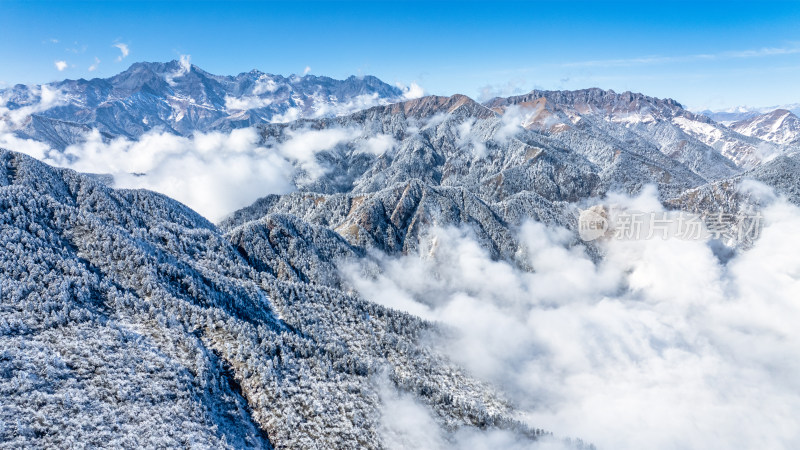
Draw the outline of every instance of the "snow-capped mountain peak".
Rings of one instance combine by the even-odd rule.
[[[787,109],[777,109],[771,112],[733,123],[730,127],[734,130],[744,135],[756,137],[768,141],[780,144],[789,145],[796,145],[800,144],[800,118]]]
[[[125,71],[106,79],[66,80],[46,85],[47,92],[54,92],[58,100],[44,106],[43,86],[18,86],[0,91],[0,98],[9,110],[27,108],[47,122],[60,121],[60,126],[89,127],[110,135],[135,138],[155,128],[187,137],[196,132],[223,131],[271,122],[287,122],[298,119],[337,116],[373,106],[402,100],[406,92],[399,87],[390,85],[372,76],[351,77],[341,80],[316,75],[290,76],[273,75],[254,70],[233,76],[212,75],[184,59],[167,62],[141,62],[133,64]],[[53,139],[36,129],[29,126],[19,131],[20,136],[46,142],[58,148],[74,142]]]

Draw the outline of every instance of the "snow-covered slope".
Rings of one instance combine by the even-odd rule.
[[[517,106],[523,114],[526,128],[533,129],[570,141],[583,140],[587,142],[583,151],[590,156],[597,145],[591,141],[599,141],[621,147],[638,148],[643,152],[655,149],[685,164],[698,174],[708,179],[717,179],[732,175],[738,170],[737,166],[748,168],[758,164],[765,145],[779,152],[777,146],[735,132],[705,117],[686,110],[676,101],[669,99],[659,99],[632,92],[616,93],[610,90],[586,89],[575,91],[533,91],[526,95],[489,100],[485,105],[499,112],[503,112],[511,105]]]
[[[430,97],[370,109],[334,119],[309,120],[283,125],[262,125],[264,145],[275,145],[303,130],[354,130],[355,139],[314,154],[315,176],[306,175],[303,162],[295,182],[299,192],[281,196],[270,195],[231,215],[219,225],[229,231],[271,215],[289,215],[335,232],[360,254],[373,247],[389,253],[414,253],[430,226],[467,226],[494,257],[518,262],[514,230],[528,218],[575,229],[578,203],[613,192],[638,193],[648,184],[657,185],[662,201],[680,198],[688,192],[719,182],[735,185],[745,172],[701,139],[729,140],[745,147],[763,141],[737,134],[707,119],[684,111],[677,103],[633,94],[616,94],[606,91],[532,93],[533,105],[518,98],[496,100],[491,109],[464,96]],[[390,144],[379,153],[364,153],[359,142],[365,136],[390,136]]]
[[[274,216],[251,222],[227,236],[182,204],[150,191],[111,190],[92,177],[50,167],[21,154],[0,150],[0,308],[0,419],[0,441],[14,447],[62,448],[73,445],[124,447],[289,448],[383,448],[381,389],[400,390],[430,410],[435,420],[448,430],[471,427],[509,430],[528,440],[542,433],[512,421],[509,403],[432,352],[424,339],[440,332],[430,323],[364,301],[330,286],[325,270],[335,256],[355,252],[346,242],[331,232],[290,217]]]
[[[532,191],[552,201],[572,201],[612,189],[635,192],[644,184],[655,182],[666,192],[701,184],[707,179],[673,155],[666,154],[646,142],[621,139],[608,134],[595,136],[578,126],[579,133],[553,133],[521,127],[525,118],[520,114],[502,114],[481,105],[464,96],[449,97],[428,97],[388,106],[375,108],[331,120],[303,121],[285,126],[266,125],[261,128],[267,145],[298,129],[338,128],[365,130],[357,135],[386,135],[392,138],[391,144],[381,154],[365,154],[355,145],[341,146],[315,155],[329,169],[321,176],[298,185],[303,190],[325,193],[344,192],[374,192],[392,184],[416,178],[430,184],[467,188],[486,201],[500,201],[523,191]],[[704,149],[723,166],[714,168],[728,176],[740,170],[712,149]],[[714,166],[699,159],[687,162],[710,171]]]
[[[512,231],[530,217],[546,223],[574,228],[577,213],[573,203],[614,191],[636,194],[647,184],[657,184],[663,198],[670,198],[709,182],[686,164],[641,139],[634,141],[604,135],[594,136],[585,129],[552,133],[531,127],[524,115],[512,109],[497,112],[462,95],[449,97],[429,97],[370,109],[339,118],[301,121],[284,125],[265,125],[260,128],[265,146],[276,145],[304,130],[350,130],[355,139],[314,154],[314,177],[307,173],[308,161],[300,161],[296,184],[300,192],[281,196],[268,196],[224,220],[220,226],[227,231],[270,214],[288,214],[334,231],[361,253],[372,247],[391,253],[409,253],[417,249],[430,226],[469,226],[494,257],[516,260],[518,245]],[[360,140],[365,136],[388,136],[390,144],[378,153],[362,152]],[[714,150],[704,146],[724,166],[716,169],[729,176],[739,173],[737,168]],[[696,168],[714,162],[694,161]]]
[[[756,137],[768,141],[780,144],[789,145],[796,145],[800,144],[800,118],[787,109],[776,109],[775,111],[733,123],[730,128],[744,135]]]

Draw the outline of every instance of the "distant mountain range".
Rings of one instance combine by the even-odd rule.
[[[800,103],[791,104],[769,107],[764,107],[754,108],[742,106],[717,111],[705,110],[698,112],[716,121],[727,125],[731,123],[748,119],[760,115],[766,114],[776,110],[788,110],[796,115],[800,114]]]
[[[213,75],[183,60],[164,63],[136,63],[122,73],[107,79],[67,80],[42,86],[19,85],[0,91],[0,117],[18,137],[47,143],[54,148],[61,149],[80,140],[90,130],[96,130],[108,139],[118,136],[135,138],[152,129],[184,136],[199,132],[222,131],[268,123],[287,123],[295,120],[341,116],[374,106],[400,102],[421,95],[421,90],[389,85],[372,76],[355,77],[339,80],[311,75],[283,77],[254,70],[234,76]],[[638,94],[625,93],[639,98],[629,111],[594,101],[592,115],[604,112],[608,122],[623,125],[641,121],[657,128],[664,119],[676,120],[673,124],[702,145],[715,147],[732,161],[747,165],[752,163],[752,148],[759,142],[736,137],[718,123],[730,123],[770,112],[740,109],[724,112],[691,113],[674,101],[663,102]],[[572,94],[567,91],[534,91],[524,96],[511,97],[509,101],[532,107],[540,107],[530,101],[535,97],[549,100],[544,110],[527,125],[554,132],[569,125],[570,115],[590,113],[581,109],[580,100],[575,111],[559,110]],[[662,136],[657,146],[675,145],[681,139]],[[595,89],[586,91],[602,96],[608,94],[604,100],[609,101],[616,93]],[[494,99],[485,103],[494,109],[501,101]],[[556,122],[546,125],[545,116]]]
[[[379,104],[401,101],[409,94],[398,87],[389,85],[372,76],[355,77],[339,80],[311,75],[286,77],[254,71],[233,76],[212,75],[185,61],[172,61],[167,63],[136,63],[122,73],[107,79],[67,80],[43,86],[18,85],[0,92],[0,98],[9,110],[31,109],[33,113],[15,125],[19,136],[47,142],[59,149],[74,143],[88,127],[111,136],[137,137],[150,130],[159,130],[185,136],[200,131],[227,130],[271,122],[287,122],[301,118],[344,114]],[[39,107],[44,98],[46,102],[46,108]]]

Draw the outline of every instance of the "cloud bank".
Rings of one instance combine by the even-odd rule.
[[[285,193],[294,189],[292,182],[294,169],[290,162],[275,152],[258,145],[259,135],[252,129],[242,129],[227,133],[203,133],[187,138],[165,133],[151,132],[134,141],[122,138],[106,142],[98,132],[93,132],[84,143],[68,147],[63,154],[51,150],[43,160],[49,163],[83,172],[113,174],[116,188],[143,188],[163,193],[184,203],[213,221],[219,220],[234,210],[248,205],[261,196],[271,193]]]
[[[245,128],[228,132],[198,133],[189,138],[157,131],[148,132],[136,140],[117,138],[109,141],[96,131],[89,133],[83,142],[69,146],[62,152],[52,149],[44,143],[17,137],[11,132],[0,129],[0,147],[22,152],[55,166],[71,168],[80,172],[112,174],[115,188],[141,188],[157,191],[182,202],[211,220],[216,221],[268,194],[284,194],[295,190],[298,183],[311,182],[327,174],[329,169],[316,158],[320,152],[335,151],[380,155],[396,146],[397,142],[390,135],[365,136],[362,130],[348,128],[308,129],[287,130],[281,140],[264,143],[255,128]],[[43,87],[41,101],[51,103],[57,101],[57,95]],[[9,113],[12,120],[25,116],[25,111],[14,110]],[[9,112],[0,108],[0,117]]]
[[[763,210],[766,224],[756,245],[722,264],[706,241],[655,240],[605,242],[605,259],[595,264],[580,247],[570,247],[571,233],[530,221],[519,229],[520,253],[536,270],[531,273],[492,259],[467,230],[435,229],[422,253],[396,258],[373,254],[378,274],[357,264],[345,265],[342,273],[365,298],[445,324],[457,331],[457,337],[435,345],[477,376],[500,386],[525,412],[525,420],[532,426],[546,429],[562,436],[578,436],[603,448],[625,449],[724,448],[797,448],[800,444],[800,431],[795,422],[800,410],[800,274],[800,209],[778,198]],[[660,205],[651,191],[636,199],[614,198],[631,209],[659,211]]]
[[[386,447],[390,450],[421,449],[428,450],[468,449],[475,450],[577,450],[581,447],[571,446],[567,441],[545,435],[535,442],[520,440],[518,436],[509,431],[501,430],[482,430],[472,427],[463,427],[453,432],[442,429],[436,423],[433,411],[428,407],[418,402],[409,394],[400,392],[392,386],[387,376],[381,376],[376,381],[382,406],[380,431]]]

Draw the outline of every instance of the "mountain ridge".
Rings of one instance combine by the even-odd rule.
[[[277,216],[252,223],[229,236],[187,207],[160,194],[142,190],[112,190],[88,175],[51,167],[24,155],[0,149],[0,264],[3,268],[0,327],[0,390],[3,394],[2,420],[17,425],[0,429],[0,439],[17,445],[60,446],[71,441],[124,446],[181,446],[191,444],[220,448],[384,448],[381,432],[381,389],[404,393],[427,407],[443,429],[502,429],[529,443],[547,434],[516,421],[510,402],[439,355],[425,342],[442,331],[432,323],[377,305],[334,287],[324,276],[331,241],[346,252],[347,246],[324,230],[294,218]],[[48,418],[40,421],[43,406]]]
[[[405,93],[402,89],[387,84],[372,76],[351,76],[343,80],[311,75],[283,77],[254,70],[234,76],[213,75],[186,61],[174,60],[166,63],[134,63],[125,71],[108,78],[65,80],[45,85],[57,98],[50,100],[52,105],[34,114],[66,123],[75,123],[117,136],[136,138],[147,131],[159,129],[184,136],[197,132],[232,129],[272,121],[289,121],[304,117],[334,115],[373,105],[402,99]],[[42,101],[42,86],[17,85],[0,92],[0,97],[11,111],[26,107],[33,108]],[[63,150],[63,143],[27,129],[25,134]]]

